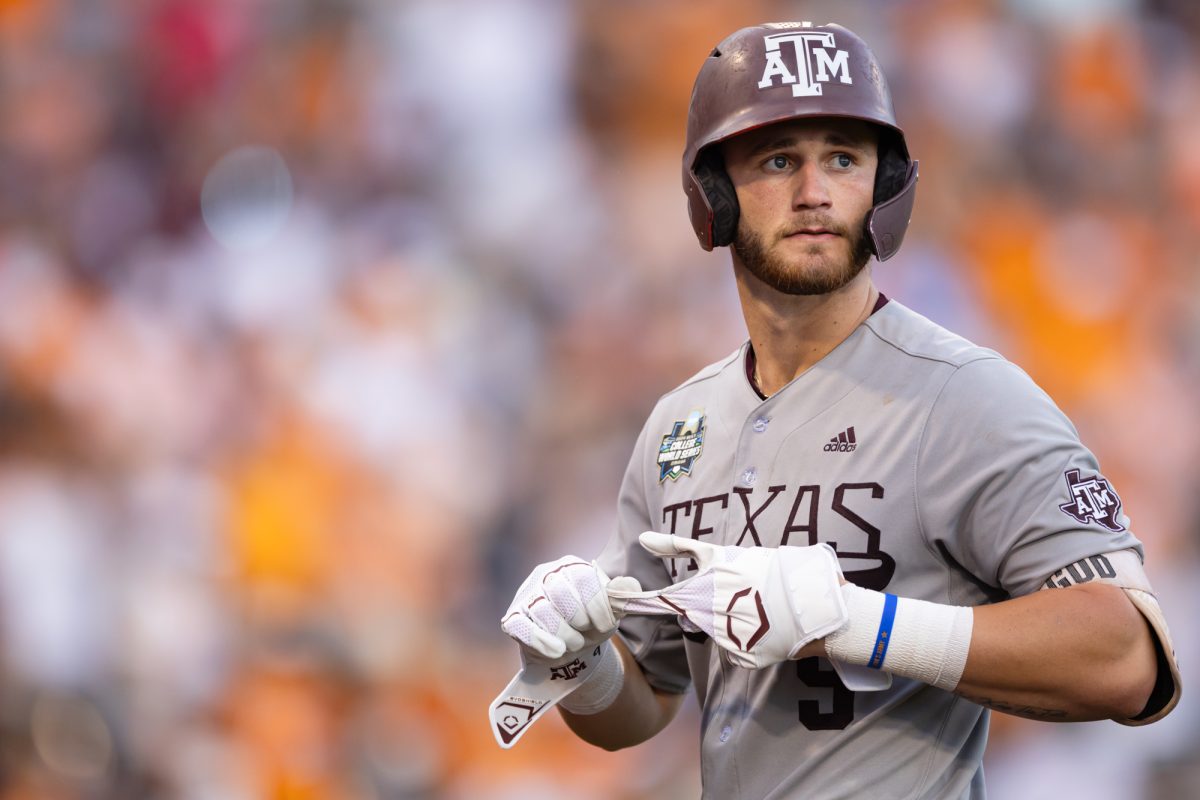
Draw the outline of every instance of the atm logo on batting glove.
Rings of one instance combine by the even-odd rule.
[[[577,658],[569,663],[551,668],[551,680],[572,680],[578,677],[580,673],[587,669],[587,664]]]
[[[1080,469],[1072,469],[1064,473],[1072,500],[1059,506],[1061,510],[1082,524],[1095,523],[1112,532],[1120,532],[1127,529],[1119,522],[1122,501],[1106,479],[1099,474],[1081,477]]]

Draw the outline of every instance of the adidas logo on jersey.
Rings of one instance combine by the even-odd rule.
[[[853,452],[856,448],[856,438],[854,428],[855,427],[851,426],[833,438],[824,446],[823,450],[827,452]]]

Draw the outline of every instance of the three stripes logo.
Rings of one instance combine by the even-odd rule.
[[[822,449],[827,452],[851,452],[855,450],[857,445],[854,427],[852,426],[831,439]]]

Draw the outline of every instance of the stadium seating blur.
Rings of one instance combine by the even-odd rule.
[[[905,248],[875,274],[887,294],[1024,366],[1074,420],[1125,501],[1193,684],[1200,655],[1200,468],[1200,7],[1189,0],[865,0],[856,3],[687,0],[144,0],[0,0],[0,800],[100,798],[625,800],[695,798],[699,793],[695,704],[649,744],[613,755],[578,742],[552,714],[510,752],[494,745],[484,710],[518,665],[497,621],[532,565],[568,552],[593,556],[613,524],[617,486],[643,419],[658,395],[738,345],[744,336],[725,252],[703,253],[692,236],[678,177],[690,81],[713,43],[742,25],[801,16],[855,28],[881,56],[922,178]],[[1172,717],[1143,730],[1102,723],[1055,726],[995,715],[986,771],[992,797],[1174,798],[1200,795],[1200,714],[1186,697]]]

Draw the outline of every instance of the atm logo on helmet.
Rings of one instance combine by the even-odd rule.
[[[758,89],[766,89],[774,85],[776,78],[781,78],[784,85],[791,84],[794,97],[823,95],[823,84],[837,78],[844,84],[853,84],[849,69],[849,51],[836,49],[833,33],[826,31],[789,31],[764,36],[766,62],[763,74],[758,84]],[[792,71],[784,61],[784,43],[790,45],[794,53],[796,69]]]

